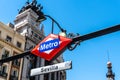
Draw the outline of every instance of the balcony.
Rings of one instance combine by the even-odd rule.
[[[2,59],[4,59],[8,57],[8,55],[2,55]]]
[[[14,48],[15,48],[23,52],[23,50],[24,49],[20,48],[14,44],[13,43],[13,42],[7,39],[5,39],[1,37],[0,36],[0,41],[1,41],[13,47]],[[2,46],[0,45],[0,47],[4,47]]]
[[[7,75],[9,75],[5,72],[0,71],[0,76],[6,78],[7,78]]]
[[[18,80],[18,77],[14,75],[10,75],[10,80]]]
[[[20,67],[20,62],[18,60],[14,60],[12,63],[12,65],[18,68]]]
[[[36,37],[33,35],[28,35],[27,38],[31,40],[37,44],[42,40],[39,38],[38,37],[40,36]]]

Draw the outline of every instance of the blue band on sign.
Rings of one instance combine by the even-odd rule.
[[[57,39],[53,39],[55,40],[50,40],[45,42],[41,44],[40,43],[39,50],[41,52],[43,52],[49,50],[54,49],[59,47],[59,41],[61,40]]]

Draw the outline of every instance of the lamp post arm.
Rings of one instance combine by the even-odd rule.
[[[48,15],[43,15],[49,18],[54,22],[56,23],[56,24],[62,32],[66,32],[67,31],[63,29],[57,21],[50,16]]]
[[[115,32],[120,30],[120,25],[117,25],[115,26],[101,30],[91,33],[81,36],[79,36],[72,38],[72,40],[71,44],[73,44],[78,41],[82,42],[83,41],[87,40],[101,36]]]
[[[32,53],[29,51],[25,51],[27,52],[24,52],[20,54],[13,56],[3,59],[0,60],[0,64],[11,61],[21,58],[23,58],[23,57],[28,55]]]

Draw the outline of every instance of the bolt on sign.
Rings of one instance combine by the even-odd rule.
[[[72,67],[72,61],[67,61],[65,62],[56,64],[43,67],[32,69],[31,70],[30,76],[33,76],[42,74],[54,72],[64,70],[71,69]]]
[[[62,36],[61,36],[53,34],[51,34],[49,35],[35,47],[31,52],[32,53],[35,55],[40,56],[38,57],[44,58],[44,59],[49,61],[55,58],[63,52],[68,44],[73,40]]]

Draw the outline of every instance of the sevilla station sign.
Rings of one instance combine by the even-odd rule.
[[[72,61],[67,61],[65,62],[56,64],[43,67],[31,69],[31,73],[30,76],[33,76],[42,74],[54,72],[64,70],[71,69],[72,67]]]
[[[44,58],[44,59],[49,61],[55,58],[63,52],[68,44],[72,41],[71,39],[61,36],[53,34],[51,34],[49,35],[35,47],[31,52],[32,53],[42,58]]]

